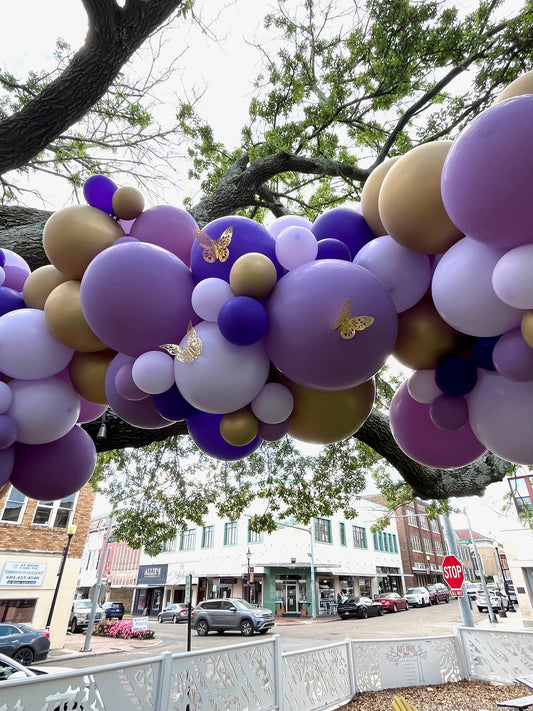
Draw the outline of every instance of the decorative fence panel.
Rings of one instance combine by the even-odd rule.
[[[517,677],[533,673],[533,632],[521,631],[500,631],[461,627],[458,631],[467,667],[468,678],[506,683],[513,680]]]

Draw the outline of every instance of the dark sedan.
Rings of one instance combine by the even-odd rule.
[[[25,624],[16,623],[0,623],[0,652],[26,666],[30,664],[34,661],[46,659],[49,651],[50,645],[49,633],[44,630],[37,630]]]
[[[181,622],[186,622],[188,619],[188,605],[184,603],[178,603],[176,604],[169,604],[159,613],[157,618],[159,623],[167,622],[171,622],[175,624]]]
[[[367,597],[350,597],[346,600],[338,604],[337,611],[338,614],[341,619],[345,619],[351,617],[355,617],[365,619],[368,617],[379,616],[383,616],[383,605],[379,602],[373,600]]]
[[[393,592],[389,592],[374,596],[374,601],[382,604],[384,610],[392,612],[397,612],[401,610],[407,610],[409,607],[408,601],[397,593]]]

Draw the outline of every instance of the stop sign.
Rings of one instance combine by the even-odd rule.
[[[459,589],[462,587],[464,580],[464,573],[462,564],[455,555],[446,555],[443,561],[442,566],[443,575],[444,579],[451,589]]]

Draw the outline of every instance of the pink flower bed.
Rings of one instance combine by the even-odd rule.
[[[97,636],[102,636],[115,638],[134,639],[152,639],[154,636],[154,632],[150,630],[132,630],[132,620],[124,620],[120,621],[116,620],[107,620],[105,621],[101,621],[95,628],[93,634]]]

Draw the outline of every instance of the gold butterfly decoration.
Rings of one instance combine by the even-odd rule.
[[[340,334],[341,338],[348,340],[353,338],[357,331],[363,331],[374,323],[374,318],[370,316],[354,316],[351,314],[352,308],[352,299],[348,297],[342,308],[340,316],[335,321],[333,325],[333,330],[340,330]]]
[[[211,264],[217,260],[223,263],[229,258],[229,248],[233,233],[233,229],[230,225],[217,240],[213,239],[203,231],[198,229],[195,232],[196,239],[203,249],[202,256],[205,261]]]
[[[190,363],[197,359],[202,352],[202,343],[190,321],[189,321],[187,329],[187,347],[174,344],[168,344],[160,345],[160,348],[164,349],[170,354],[175,356],[177,360],[183,363]]]

